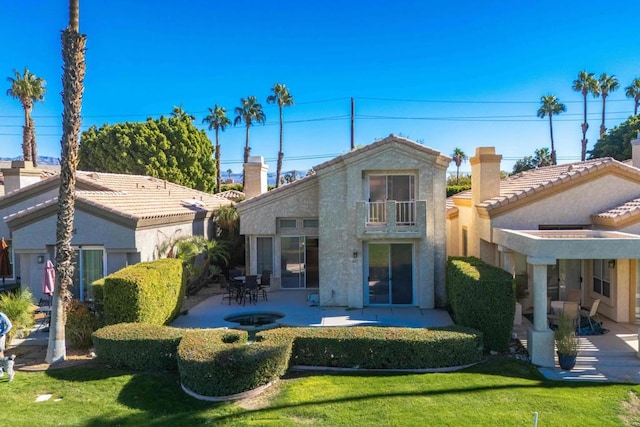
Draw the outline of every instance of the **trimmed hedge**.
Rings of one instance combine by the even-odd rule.
[[[458,193],[471,189],[471,185],[469,184],[463,184],[461,185],[447,185],[446,190],[446,197],[449,197]]]
[[[92,338],[98,359],[116,367],[144,371],[173,371],[177,369],[176,359],[177,349],[184,333],[183,329],[140,323],[122,323],[102,328],[93,333]]]
[[[170,323],[179,313],[184,297],[186,284],[183,272],[183,262],[178,259],[161,259],[153,261],[141,263],[130,266],[116,272],[104,278],[103,293],[104,318],[107,325],[125,322],[137,322],[161,325]],[[99,286],[94,286],[95,290]]]
[[[342,327],[320,328],[281,328],[264,331],[257,334],[257,339],[269,343],[278,343],[285,344],[293,342],[293,346],[290,365],[326,366],[330,367],[376,369],[425,369],[465,365],[477,362],[482,358],[482,333],[468,328],[455,326],[446,328],[423,329],[384,327]]]
[[[456,324],[473,328],[482,331],[486,348],[490,350],[503,351],[508,350],[512,330],[515,311],[515,289],[514,280],[511,274],[497,267],[492,266],[474,257],[462,258],[453,257],[448,259],[447,268],[447,295],[452,317]]]
[[[282,342],[276,343],[257,343],[247,344],[247,331],[225,330],[191,330],[186,332],[178,348],[178,367],[183,386],[198,394],[209,396],[228,396],[254,389],[277,379],[286,372],[288,362],[291,352],[291,343]]]

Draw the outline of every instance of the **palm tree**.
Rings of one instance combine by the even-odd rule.
[[[589,126],[587,122],[587,94],[592,93],[594,97],[598,96],[600,91],[598,82],[593,73],[589,73],[585,70],[578,73],[578,78],[573,82],[572,89],[578,92],[582,93],[584,101],[584,121],[581,126],[583,137],[581,143],[581,159],[583,162],[586,158],[586,150],[587,144],[586,133]]]
[[[33,74],[25,67],[21,76],[18,70],[14,70],[15,78],[11,77],[7,78],[11,85],[6,94],[20,101],[24,110],[24,114],[25,124],[23,128],[23,143],[22,145],[24,161],[32,161],[34,166],[37,166],[37,153],[35,137],[35,129],[33,120],[31,114],[35,101],[44,101],[45,88],[46,82],[41,78]]]
[[[556,160],[556,153],[554,143],[552,121],[552,116],[557,115],[561,113],[566,111],[566,106],[559,102],[558,98],[554,95],[541,96],[541,105],[537,112],[537,117],[543,118],[547,116],[549,117],[550,134],[551,142],[551,164],[557,164]]]
[[[615,75],[608,76],[606,73],[602,73],[598,81],[600,89],[600,93],[602,98],[602,120],[600,128],[600,137],[604,136],[606,131],[605,122],[605,113],[606,99],[611,91],[612,93],[619,88],[619,83]]]
[[[72,298],[68,288],[73,283],[73,270],[72,259],[74,251],[71,245],[75,207],[76,172],[78,159],[78,140],[81,123],[81,109],[85,71],[85,56],[86,36],[79,33],[79,0],[69,0],[69,26],[62,31],[62,47],[63,65],[62,90],[63,110],[61,150],[60,188],[58,198],[56,233],[56,275],[58,283],[54,291],[52,317],[46,359],[47,364],[62,362],[66,358],[65,337],[65,308]]]
[[[638,108],[640,104],[640,78],[635,78],[629,86],[625,88],[625,93],[627,97],[634,99],[634,116],[638,114]]]
[[[189,114],[183,109],[182,105],[178,106],[174,106],[172,110],[171,115],[172,117],[177,118],[181,120],[191,121],[195,120],[195,116]]]
[[[228,175],[229,182],[231,180],[231,176],[233,172],[232,169],[227,169],[226,172]]]
[[[464,152],[463,150],[458,147],[456,147],[453,152],[452,157],[452,161],[454,161],[456,165],[456,184],[459,184],[459,169],[462,163],[462,162],[466,161],[468,157],[467,156]]]
[[[267,103],[272,104],[276,102],[279,108],[280,126],[280,141],[277,164],[276,181],[276,188],[278,188],[280,184],[280,177],[282,169],[283,151],[283,114],[282,112],[283,106],[290,106],[294,104],[293,98],[284,84],[276,83],[272,89],[273,95],[267,96]]]
[[[544,147],[545,148],[536,149],[534,152],[534,156],[533,160],[536,168],[541,167],[548,166],[552,165],[552,160],[551,155],[548,148]]]
[[[248,163],[248,158],[250,154],[249,137],[249,130],[254,121],[258,123],[264,124],[266,117],[263,111],[261,104],[257,102],[257,98],[254,96],[250,96],[246,98],[241,98],[241,106],[235,108],[234,113],[235,111],[236,116],[233,122],[234,126],[244,122],[246,129],[246,135],[244,153],[244,163]],[[244,176],[243,178],[243,185],[244,183]]]
[[[215,130],[215,142],[216,140],[215,153],[216,179],[216,191],[218,194],[221,190],[221,173],[220,169],[221,147],[219,143],[219,131],[223,131],[231,124],[230,120],[226,115],[226,109],[215,104],[214,108],[208,108],[210,114],[203,119],[203,123],[209,123],[208,130]]]

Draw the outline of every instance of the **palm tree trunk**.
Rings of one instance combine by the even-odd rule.
[[[31,107],[26,103],[23,104],[25,120],[25,124],[23,128],[23,142],[22,146],[23,152],[23,159],[25,162],[32,161],[31,150],[31,132],[32,130],[30,112],[31,114]]]
[[[221,148],[219,142],[218,130],[217,127],[215,131],[216,143],[215,163],[216,171],[216,193],[220,193],[221,189],[221,180],[220,161],[221,157],[220,150]]]
[[[282,169],[283,151],[283,124],[282,105],[279,104],[280,124],[280,141],[279,148],[277,165],[276,180],[276,188],[279,188],[280,178]]]
[[[246,128],[246,136],[244,152],[244,163],[245,165],[248,161],[249,156],[250,152],[249,141],[249,133],[250,125],[251,124],[247,123]],[[244,171],[244,165],[243,167],[243,190],[246,183],[246,177]]]
[[[78,33],[78,0],[70,0],[70,24],[62,33],[62,53],[64,62],[62,84],[63,112],[61,150],[60,191],[59,189],[56,231],[57,248],[56,261],[57,284],[54,291],[51,325],[46,358],[46,363],[58,363],[66,359],[65,334],[65,307],[71,299],[68,287],[72,285],[73,270],[72,259],[74,250],[71,245],[75,204],[76,171],[78,159],[78,138],[81,122],[81,109],[85,68],[85,56],[86,36]]]
[[[30,122],[31,130],[31,141],[30,145],[31,149],[32,162],[34,167],[37,167],[37,149],[35,131],[35,123],[33,119],[31,119],[31,124]]]
[[[606,95],[602,95],[602,120],[600,128],[600,137],[602,138],[604,135],[606,131],[605,124],[605,113],[606,99]]]
[[[550,137],[551,143],[551,161],[552,165],[556,165],[556,154],[555,150],[553,134],[552,123],[552,115],[553,114],[549,113]]]
[[[587,93],[583,92],[584,104],[584,121],[582,125],[582,129],[583,137],[581,143],[581,161],[585,161],[586,157],[586,148],[587,144],[586,133],[588,128],[587,117]]]

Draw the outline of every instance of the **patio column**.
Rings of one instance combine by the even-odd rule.
[[[554,336],[552,331],[548,328],[547,311],[547,265],[554,265],[556,262],[555,258],[539,257],[527,257],[527,262],[533,266],[533,294],[534,316],[534,328],[528,330],[528,338],[527,347],[533,364],[544,367],[555,367],[554,352]]]

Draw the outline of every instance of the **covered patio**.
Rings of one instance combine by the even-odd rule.
[[[527,271],[532,271],[532,276],[528,280],[532,284],[534,319],[533,327],[527,331],[527,346],[532,362],[537,365],[550,368],[554,367],[554,336],[548,325],[548,277],[547,268],[551,265],[555,266],[559,260],[613,260],[607,264],[610,269],[616,269],[616,260],[629,262],[618,262],[616,277],[620,280],[612,279],[611,284],[614,291],[611,303],[621,314],[612,317],[617,321],[626,314],[624,321],[628,322],[631,317],[635,318],[630,308],[633,304],[635,314],[635,297],[639,275],[639,263],[634,261],[640,258],[640,236],[632,234],[602,230],[517,230],[493,228],[493,239],[502,255],[504,269],[515,272],[516,254],[526,259]],[[579,284],[583,298],[590,284],[582,279],[587,275],[583,264],[580,268]]]

